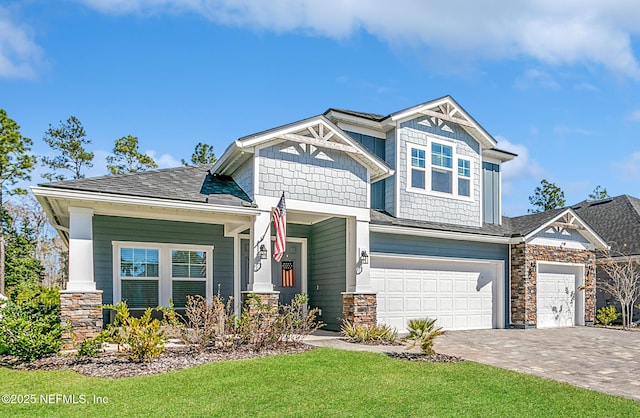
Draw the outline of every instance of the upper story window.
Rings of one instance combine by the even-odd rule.
[[[470,197],[470,189],[471,167],[471,161],[464,159],[458,159],[458,195]]]
[[[426,179],[426,171],[425,150],[416,148],[411,148],[411,187],[421,189],[425,189]]]
[[[432,159],[431,186],[431,190],[437,192],[452,193],[452,182],[453,172],[452,168],[453,148],[449,146],[438,143],[432,143],[431,150]]]
[[[446,194],[463,198],[470,198],[472,194],[471,188],[472,172],[472,160],[458,156],[452,144],[430,140],[428,147],[413,144],[409,144],[410,155],[408,189],[412,191],[438,195]],[[431,159],[426,159],[430,152]]]

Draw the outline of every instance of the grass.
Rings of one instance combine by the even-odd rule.
[[[160,375],[118,379],[89,378],[70,371],[30,372],[0,369],[0,387],[3,394],[58,394],[86,396],[87,404],[52,404],[14,405],[0,404],[0,416],[24,417],[43,416],[87,417],[96,416],[314,416],[321,417],[330,416],[403,416],[574,416],[589,417],[640,416],[640,403],[530,376],[469,362],[450,364],[419,363],[396,360],[381,354],[350,352],[328,349],[318,349],[307,353],[237,361],[221,362]],[[109,399],[107,404],[93,404],[93,396]]]

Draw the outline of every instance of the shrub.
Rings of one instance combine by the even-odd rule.
[[[59,351],[62,344],[62,327],[60,323],[59,306],[57,311],[49,312],[49,307],[45,307],[42,311],[38,311],[35,305],[20,305],[10,300],[1,310],[0,327],[0,346],[7,354],[14,355],[23,360],[31,361]]]
[[[608,305],[599,309],[597,313],[596,317],[598,325],[607,326],[619,319],[621,313],[617,311],[616,307],[612,305]]]
[[[234,318],[232,304],[233,298],[230,298],[225,305],[223,297],[219,294],[213,297],[211,304],[207,303],[206,299],[201,296],[187,296],[187,303],[185,309],[185,326],[180,328],[181,339],[188,343],[195,344],[201,348],[209,347],[209,346],[226,348],[231,346],[233,339],[231,335],[232,322]]]
[[[408,324],[409,334],[406,339],[411,342],[408,347],[410,349],[414,348],[417,344],[420,346],[421,350],[424,355],[430,355],[435,354],[433,347],[436,337],[446,334],[441,327],[436,327],[435,325],[436,319],[423,318],[425,319],[411,319]]]
[[[325,325],[324,323],[316,320],[319,308],[310,309],[308,305],[308,295],[304,294],[296,294],[289,305],[281,305],[277,323],[276,325],[281,328],[281,334],[280,339],[298,344],[307,336]]]
[[[397,333],[396,329],[384,324],[380,325],[354,324],[353,322],[345,320],[342,324],[341,329],[341,333],[350,341],[360,343],[394,343],[397,339]]]
[[[240,317],[235,322],[233,329],[234,333],[234,339],[237,344],[250,345],[257,349],[262,349],[277,345],[281,340],[282,334],[278,319],[279,307],[268,303],[264,303],[257,295],[251,295],[246,301]]]
[[[123,350],[131,361],[138,362],[149,361],[159,356],[164,350],[165,346],[166,336],[161,328],[161,324],[159,320],[151,318],[152,312],[152,308],[146,309],[140,318],[132,317],[125,301],[121,302],[116,305],[104,305],[103,308],[116,310],[116,317],[114,323],[109,325],[104,335],[107,340],[118,344],[122,346]]]
[[[58,290],[48,288],[32,283],[22,283],[11,288],[10,300],[3,300],[0,310],[0,351],[18,357],[23,360],[31,361],[59,351],[62,345],[61,337],[63,330],[60,321],[60,303]]]
[[[97,357],[99,351],[102,346],[103,340],[103,336],[100,334],[94,338],[83,340],[78,346],[76,356],[79,357]]]

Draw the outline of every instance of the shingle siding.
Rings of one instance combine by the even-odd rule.
[[[253,158],[250,158],[244,163],[234,172],[232,176],[234,180],[242,190],[246,193],[248,197],[252,200],[254,199],[254,181]]]
[[[286,142],[260,149],[258,158],[260,183],[259,188],[259,194],[267,196],[279,197],[283,190],[288,198],[305,201],[363,208],[368,208],[367,191],[368,176],[366,168],[343,152],[327,149],[317,149],[308,145]],[[311,147],[313,152],[307,152]]]
[[[398,133],[400,144],[400,166],[396,168],[400,190],[400,210],[396,216],[404,218],[471,226],[481,226],[480,214],[481,200],[480,191],[481,171],[480,148],[479,143],[457,125],[446,122],[441,127],[432,122],[431,118],[423,117],[401,123]],[[439,136],[454,140],[457,155],[469,159],[472,163],[471,201],[446,197],[436,196],[425,193],[412,192],[407,190],[408,182],[407,164],[409,143],[427,147],[428,143],[427,137]],[[431,162],[431,154],[427,151],[427,161]],[[453,171],[457,170],[457,162],[453,161]],[[449,129],[442,129],[445,125]]]

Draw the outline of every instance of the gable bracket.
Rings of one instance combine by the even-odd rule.
[[[562,229],[584,230],[586,230],[585,228],[576,224],[563,222],[554,222],[549,225],[555,227]]]
[[[312,138],[298,134],[290,133],[285,134],[279,135],[279,138],[295,142],[307,144],[316,146],[320,148],[324,148],[336,150],[354,154],[362,154],[362,152],[356,148],[349,145],[333,142],[329,142],[325,140]]]
[[[436,117],[443,120],[455,123],[462,126],[476,129],[474,125],[467,121],[459,118],[453,117],[447,114],[437,112],[430,110],[422,110],[418,112],[428,116]]]

